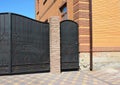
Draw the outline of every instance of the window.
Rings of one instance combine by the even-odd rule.
[[[43,0],[43,6],[47,1],[48,0]]]
[[[64,20],[68,19],[67,10],[67,4],[65,3],[60,9],[61,13],[61,17],[63,21]]]

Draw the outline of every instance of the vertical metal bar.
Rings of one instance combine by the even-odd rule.
[[[9,73],[12,73],[12,28],[11,17],[11,13],[8,13],[9,19],[9,23],[8,27],[9,25],[10,35],[10,50],[9,63]]]
[[[93,38],[92,33],[92,0],[89,0],[89,15],[90,19],[89,17],[90,21],[90,71],[94,70],[93,69],[93,45],[92,36]]]

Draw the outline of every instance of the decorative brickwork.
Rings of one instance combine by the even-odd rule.
[[[89,19],[89,12],[80,11],[76,13],[74,13],[74,19],[82,18]]]
[[[79,28],[79,33],[82,35],[89,35],[89,29],[87,28],[81,28],[80,30]]]
[[[89,0],[74,0],[73,4],[73,8],[74,16],[73,15],[74,21],[76,21],[78,23],[79,27],[79,47],[80,45],[79,49],[81,49],[78,51],[83,52],[89,52],[90,50],[90,36],[89,38],[90,34],[90,26],[89,11]]]

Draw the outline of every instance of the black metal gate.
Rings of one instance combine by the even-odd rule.
[[[79,68],[79,53],[78,53],[79,51],[78,46],[79,48],[78,43],[78,27],[77,23],[74,22],[70,20],[66,20],[62,22],[61,23],[60,27],[61,41],[61,69],[62,71],[67,70],[78,70]]]
[[[50,65],[49,48],[49,24],[47,23],[39,22],[35,20],[19,15],[11,13],[1,13],[0,16],[0,74],[6,74],[21,73],[38,72],[49,71],[50,69]]]
[[[0,13],[0,74],[7,74],[22,73],[41,72],[50,71],[50,64],[49,45],[49,24],[47,23],[40,22],[29,18],[27,17],[12,13]],[[68,20],[64,20],[66,21],[62,21],[60,27],[60,33],[61,41],[60,39],[61,45],[61,69],[62,71],[67,70],[78,70],[79,68],[79,63],[78,46],[78,26],[75,22]]]

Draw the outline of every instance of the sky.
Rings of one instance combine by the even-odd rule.
[[[0,0],[0,13],[5,12],[10,12],[15,13],[29,17],[35,19],[35,0]]]

